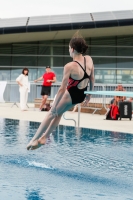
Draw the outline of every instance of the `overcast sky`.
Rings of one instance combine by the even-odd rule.
[[[39,16],[46,15],[63,14],[82,13],[99,12],[106,11],[127,10],[133,10],[133,0],[0,0],[0,18],[7,18],[22,17]]]

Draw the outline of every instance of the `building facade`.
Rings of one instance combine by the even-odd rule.
[[[124,83],[128,84],[133,83],[133,11],[116,11],[114,12],[94,13],[66,15],[24,18],[12,19],[1,19],[0,22],[0,81],[15,81],[16,77],[21,73],[23,67],[29,67],[29,80],[32,81],[41,76],[45,70],[45,66],[51,66],[53,71],[56,73],[58,82],[62,81],[63,68],[66,63],[72,61],[72,58],[70,58],[68,48],[70,39],[79,28],[80,32],[86,40],[89,46],[88,53],[93,59],[95,68],[95,79],[96,83],[106,83],[111,84],[116,83]]]

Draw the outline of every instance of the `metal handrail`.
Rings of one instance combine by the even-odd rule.
[[[66,118],[65,115],[65,114],[64,112],[63,117],[65,120],[70,120],[74,121],[75,125],[76,128],[76,120],[70,118]]]

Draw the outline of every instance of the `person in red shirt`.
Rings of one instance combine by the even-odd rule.
[[[48,65],[46,68],[46,72],[39,78],[33,81],[35,82],[39,82],[37,81],[43,80],[42,89],[41,88],[42,101],[40,106],[40,110],[42,111],[45,109],[43,108],[47,100],[48,96],[50,96],[51,92],[51,87],[52,83],[56,82],[56,74],[55,76],[54,72],[52,72],[50,67]]]

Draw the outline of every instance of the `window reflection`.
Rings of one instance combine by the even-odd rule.
[[[30,42],[10,44],[0,44],[0,81],[15,81],[17,76],[21,74],[23,67],[27,67],[29,70],[29,81],[32,81],[44,74],[46,66],[50,66],[55,73],[57,77],[57,82],[61,82],[63,75],[63,68],[65,64],[72,61],[72,59],[69,55],[68,45],[69,43],[69,39],[66,40],[62,39],[60,40],[46,41]],[[133,83],[133,36],[131,35],[129,36],[105,37],[90,38],[86,38],[89,48],[88,52],[93,59],[95,68],[95,77],[96,83],[120,83],[118,82],[125,83]]]
[[[51,64],[51,57],[49,56],[50,57],[46,56],[38,56],[38,66],[44,66],[44,67],[52,65]]]
[[[63,69],[65,68],[61,67],[54,67],[53,69],[52,67],[52,72],[53,70],[56,75],[57,82],[61,82],[62,81],[63,73]]]
[[[34,81],[37,77],[37,68],[29,68],[29,73],[28,77],[29,81]]]
[[[133,70],[126,70],[122,69],[124,70],[120,69],[122,70],[104,69],[106,70],[95,69],[95,82],[98,83],[113,83],[111,84],[120,83],[124,83],[122,84],[126,83],[124,84],[129,83],[133,83]]]
[[[4,55],[6,56],[0,56],[0,66],[10,66],[11,64],[11,56]]]
[[[6,68],[8,69],[1,69],[0,67],[0,81],[10,81],[10,69]]]
[[[37,56],[12,56],[12,65],[15,66],[37,66]]]
[[[46,71],[45,68],[46,67],[42,68],[38,68],[37,77],[37,78],[42,76],[45,72]]]
[[[22,69],[20,68],[18,69],[11,69],[11,81],[16,81],[16,78],[22,73]]]
[[[106,70],[101,70],[95,69],[95,82],[98,83],[116,83],[116,77],[115,70],[110,70],[104,69]]]

